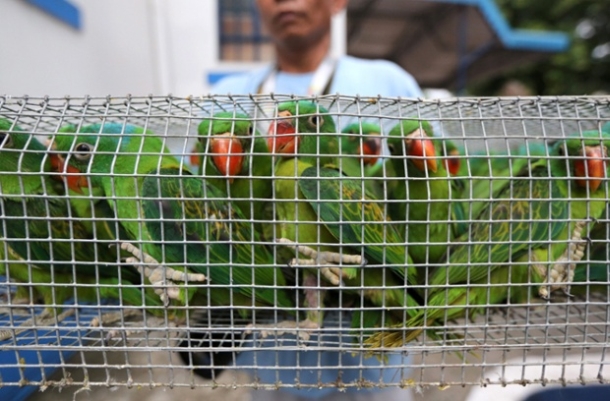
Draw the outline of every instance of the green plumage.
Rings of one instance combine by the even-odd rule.
[[[48,305],[64,303],[68,298],[76,297],[81,301],[97,301],[97,290],[93,287],[67,287],[66,283],[98,283],[96,276],[100,277],[100,294],[118,298],[118,287],[105,287],[105,283],[116,285],[120,280],[126,284],[139,282],[139,274],[130,268],[124,269],[111,264],[117,263],[116,251],[107,250],[107,244],[95,242],[95,233],[89,230],[90,225],[85,224],[75,217],[67,197],[55,192],[56,187],[49,174],[50,162],[46,148],[35,138],[16,127],[11,131],[5,131],[7,120],[0,120],[0,141],[2,145],[0,152],[0,192],[2,200],[1,207],[5,222],[2,227],[1,235],[8,246],[7,258],[17,263],[9,273],[12,278],[20,282],[37,283],[36,290]],[[124,298],[141,299],[140,290],[124,287]],[[27,261],[31,262],[27,268],[23,268]],[[53,289],[49,283],[58,285]]]
[[[285,290],[276,288],[287,285],[280,270],[274,267],[273,255],[263,246],[257,233],[251,230],[239,208],[226,202],[223,192],[197,177],[183,175],[175,169],[166,168],[145,178],[142,192],[146,226],[153,240],[163,244],[164,261],[174,264],[187,264],[192,271],[205,274],[210,281],[209,292],[199,291],[190,304],[208,304],[208,296],[212,305],[245,307],[262,306],[276,306],[283,309],[294,307],[292,299]],[[249,315],[249,309],[239,309],[240,313],[245,316]]]
[[[288,307],[293,303],[283,292],[264,286],[285,285],[283,277],[277,274],[274,268],[267,266],[250,267],[256,265],[272,264],[273,260],[264,248],[253,253],[253,245],[244,242],[257,240],[256,234],[246,228],[245,218],[234,204],[231,208],[223,192],[184,169],[165,147],[161,138],[133,130],[119,136],[105,131],[102,135],[83,135],[57,138],[57,151],[73,150],[65,155],[71,165],[82,172],[92,172],[88,177],[90,187],[103,193],[102,201],[108,203],[116,215],[129,240],[141,242],[144,251],[165,265],[183,271],[202,273],[210,279],[210,291],[198,290],[193,286],[181,295],[183,303],[200,304],[251,306],[261,304]],[[242,313],[248,314],[248,310],[243,308]],[[264,288],[252,288],[260,284]]]
[[[338,166],[343,173],[348,176],[357,178],[362,177],[375,177],[381,167],[381,163],[377,162],[381,154],[381,140],[380,136],[381,128],[378,124],[367,122],[361,122],[348,125],[341,132],[348,135],[339,135],[340,141],[341,155],[358,156],[356,157],[341,157],[337,159]],[[369,178],[364,181],[367,190],[377,198],[379,199],[383,198],[383,181],[373,178]],[[365,147],[369,152],[375,152],[375,155],[368,154],[364,151]]]
[[[528,299],[531,286],[513,287],[508,284],[525,283],[539,283],[546,274],[548,266],[561,257],[568,248],[568,240],[572,235],[575,223],[597,218],[605,209],[605,184],[595,190],[589,190],[576,175],[575,163],[582,158],[582,146],[603,146],[605,156],[610,142],[610,135],[604,135],[601,141],[599,131],[583,132],[585,140],[581,140],[579,135],[556,143],[550,150],[551,159],[542,159],[529,169],[525,168],[522,173],[507,184],[480,214],[479,220],[471,225],[468,236],[459,239],[465,243],[452,246],[447,257],[447,264],[436,269],[428,279],[427,308],[404,324],[408,332],[383,333],[370,340],[373,345],[382,341],[387,346],[399,346],[417,337],[424,330],[422,326],[433,327],[427,330],[429,335],[434,335],[434,326],[445,325],[448,320],[456,318],[473,317],[482,312],[486,307],[510,299],[514,302],[520,302]],[[590,224],[584,229],[583,237],[587,235],[590,229]]]
[[[367,303],[389,310],[393,308],[399,317],[396,321],[402,321],[405,307],[418,305],[404,289],[405,281],[414,283],[416,278],[404,240],[394,226],[387,219],[382,208],[371,193],[363,189],[361,181],[343,174],[337,169],[338,161],[333,156],[337,153],[338,142],[332,121],[326,114],[326,110],[321,107],[315,119],[311,115],[317,112],[317,105],[302,101],[297,103],[286,103],[279,106],[278,113],[289,112],[298,122],[294,124],[299,126],[297,156],[287,156],[279,161],[275,169],[276,183],[275,190],[279,200],[276,204],[277,214],[280,221],[277,235],[305,245],[309,245],[321,251],[340,252],[351,254],[363,254],[369,263],[389,266],[389,268],[367,269],[343,267],[345,284],[349,287],[364,285],[366,289],[361,292]],[[379,318],[367,313],[353,313],[353,327],[365,329],[378,326],[380,322]],[[307,277],[315,277],[316,271],[304,270],[304,283],[308,284]],[[321,313],[309,314],[311,320],[321,322]]]
[[[336,132],[335,125],[327,111],[320,106],[320,114],[318,115],[317,104],[305,101],[283,103],[278,106],[278,112],[290,112],[292,116],[296,116],[294,125],[297,127],[299,135],[298,156],[291,154],[279,159],[275,167],[275,195],[280,201],[275,203],[276,212],[279,222],[277,226],[275,236],[289,239],[305,245],[328,244],[336,243],[334,236],[323,226],[319,226],[316,212],[305,199],[298,186],[299,179],[307,168],[318,166],[333,165],[339,150],[337,136],[328,134]],[[339,250],[337,246],[322,245],[319,250],[335,252]],[[353,277],[357,274],[354,269],[349,269],[347,274]],[[317,115],[315,119],[311,115]]]
[[[147,174],[153,173],[160,168],[170,168],[179,170],[184,174],[190,174],[187,170],[182,168],[181,162],[171,155],[161,138],[139,127],[129,125],[123,134],[115,134],[118,124],[111,124],[106,133],[106,126],[102,127],[97,125],[81,127],[82,133],[75,135],[57,135],[54,142],[55,149],[67,163],[81,173],[86,181],[80,183],[81,189],[97,196],[90,201],[95,205],[82,213],[95,212],[99,206],[108,212],[108,206],[113,214],[112,218],[119,222],[120,227],[116,227],[114,223],[109,229],[130,241],[143,242],[142,250],[159,261],[163,256],[160,248],[151,244],[151,237],[146,225],[142,223],[144,215],[141,202],[143,182]],[[194,291],[189,291],[181,295],[183,303]],[[95,201],[108,203],[106,205],[97,206]],[[97,134],[88,134],[93,131]]]
[[[545,144],[537,142],[528,141],[509,153],[493,152],[488,153],[483,151],[463,156],[467,163],[462,163],[458,175],[465,178],[461,180],[464,184],[458,196],[467,201],[462,203],[466,217],[476,219],[480,212],[487,204],[489,199],[493,199],[511,179],[529,165],[533,164],[542,157],[548,157],[548,151]]]
[[[462,213],[459,204],[452,205],[452,197],[455,196],[450,177],[439,157],[441,141],[435,141],[434,145],[436,154],[426,156],[438,160],[437,168],[435,172],[428,168],[424,171],[416,166],[414,157],[407,154],[408,150],[405,142],[408,135],[421,129],[429,138],[433,136],[432,128],[428,121],[410,120],[403,120],[389,132],[388,145],[391,156],[390,161],[397,178],[390,196],[394,201],[389,208],[392,220],[404,223],[400,233],[405,233],[406,242],[410,245],[409,252],[414,262],[420,264],[437,262],[447,250],[448,244],[460,230],[454,224],[460,221]]]
[[[253,123],[247,115],[229,112],[221,112],[215,114],[212,119],[204,119],[198,127],[199,140],[196,149],[202,154],[200,170],[204,173],[206,181],[223,191],[242,212],[246,218],[263,219],[265,206],[270,202],[266,201],[271,198],[272,188],[271,174],[273,167],[272,159],[268,151],[267,145],[263,137],[253,127]],[[222,134],[229,134],[238,139],[241,143],[244,153],[244,159],[241,170],[231,183],[223,177],[210,154],[209,140]]]
[[[326,227],[336,240],[341,240],[341,244],[353,248],[357,254],[363,252],[367,260],[391,267],[402,278],[406,278],[411,285],[416,283],[416,273],[404,242],[396,227],[395,223],[388,219],[378,201],[369,193],[363,192],[360,183],[343,175],[335,169],[310,167],[304,170],[299,181],[299,188]]]

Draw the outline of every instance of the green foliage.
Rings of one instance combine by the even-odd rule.
[[[516,0],[495,0],[512,27],[519,29],[558,31],[568,33],[572,39],[568,51],[554,55],[549,58],[505,73],[490,80],[472,85],[469,89],[470,94],[480,96],[495,95],[508,80],[515,79],[520,81],[530,88],[535,95],[583,95],[601,91],[610,92],[610,54],[594,58],[594,48],[599,52],[605,44],[610,52],[610,10],[607,0],[568,0],[546,1]]]

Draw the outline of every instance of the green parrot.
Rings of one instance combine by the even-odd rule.
[[[416,264],[435,263],[441,259],[450,241],[466,229],[459,226],[464,218],[461,203],[451,201],[457,194],[450,175],[441,162],[441,141],[432,141],[432,125],[424,120],[405,119],[398,124],[389,132],[388,147],[391,156],[390,161],[396,174],[396,183],[390,197],[393,201],[389,208],[391,219],[402,223],[401,232],[405,232],[406,242],[410,245],[409,253]]]
[[[278,104],[277,114],[279,119],[269,126],[268,147],[273,154],[282,156],[275,165],[273,174],[275,178],[274,187],[275,194],[274,213],[278,222],[275,226],[273,236],[277,242],[288,244],[292,243],[305,244],[313,247],[317,244],[331,244],[336,243],[334,236],[323,226],[319,226],[316,211],[306,202],[298,200],[305,198],[298,186],[298,179],[307,168],[314,166],[318,163],[322,166],[332,163],[339,152],[339,145],[336,135],[314,135],[318,133],[336,133],[335,124],[322,107],[319,114],[317,106],[314,102],[301,101]],[[295,326],[319,328],[322,324],[323,314],[318,309],[324,302],[325,291],[309,290],[305,289],[306,306],[310,308],[305,322],[295,322]],[[334,265],[338,262],[333,259],[327,260],[330,254],[337,251],[336,247],[320,245],[317,252],[307,246],[295,245],[296,258],[290,264],[309,264],[306,258],[315,257],[320,265]],[[344,277],[355,278],[357,273],[355,268],[343,268],[331,267],[318,270],[331,285],[338,285]],[[319,287],[317,275],[318,269],[304,269],[302,283],[307,287]],[[298,152],[306,152],[321,156],[297,157]],[[300,146],[303,140],[307,145],[314,141],[314,150],[310,145],[305,148]],[[297,132],[311,134],[297,136]],[[320,147],[315,143],[319,137]],[[355,258],[359,264],[360,259]]]
[[[340,141],[341,155],[357,155],[359,158],[349,157],[341,157],[338,161],[341,171],[346,174],[353,177],[375,177],[382,168],[382,164],[379,161],[382,155],[382,146],[380,133],[382,128],[377,124],[369,122],[361,122],[348,125],[341,132],[348,135],[339,135]],[[382,180],[369,179],[364,181],[366,188],[377,198],[383,198],[384,189]]]
[[[568,294],[576,263],[582,258],[586,241],[582,238],[590,233],[591,222],[602,214],[606,206],[607,149],[610,144],[610,134],[602,134],[597,131],[590,131],[557,142],[549,150],[550,158],[545,158],[524,169],[518,176],[510,180],[481,213],[478,221],[471,224],[469,234],[450,247],[445,264],[436,268],[428,278],[427,307],[402,325],[407,331],[381,333],[370,339],[370,343],[376,345],[381,341],[387,346],[400,346],[414,339],[424,330],[432,337],[436,326],[444,326],[448,320],[463,317],[475,317],[489,306],[507,301],[522,302],[529,299],[529,286],[511,286],[510,284],[542,283],[538,291],[539,297],[548,298],[551,291],[561,288]]]
[[[264,300],[266,305],[292,306],[292,302],[287,295],[268,286],[286,284],[273,268],[262,266],[250,267],[253,263],[271,265],[274,261],[265,249],[253,251],[252,246],[244,241],[257,241],[251,230],[245,229],[244,217],[235,205],[229,206],[223,193],[182,168],[177,160],[167,153],[160,138],[142,133],[117,135],[80,135],[74,138],[57,138],[57,151],[74,148],[63,157],[71,167],[82,174],[92,172],[86,181],[78,177],[79,186],[101,187],[104,192],[104,201],[110,204],[132,241],[142,242],[142,252],[129,244],[123,244],[125,249],[154,270],[169,265],[179,267],[181,272],[191,271],[196,273],[183,278],[177,271],[169,274],[171,280],[203,281],[204,277],[211,281],[211,291],[198,291],[193,285],[185,294],[174,286],[168,295],[184,304],[208,303],[208,295],[214,305],[226,306],[231,305],[252,306],[254,301]],[[128,176],[134,170],[139,176]],[[248,313],[246,308],[239,312]],[[144,151],[138,155],[139,148]]]
[[[162,168],[144,179],[142,191],[144,215],[146,219],[146,226],[153,240],[158,243],[163,243],[165,261],[180,264],[187,264],[192,270],[206,275],[211,283],[209,292],[197,292],[190,304],[203,305],[236,306],[244,318],[250,315],[252,306],[278,307],[289,312],[295,305],[288,291],[282,288],[287,285],[281,270],[275,267],[272,253],[262,245],[258,233],[250,229],[245,217],[237,206],[228,202],[224,193],[213,185],[195,176],[185,176],[174,168]],[[206,259],[210,266],[204,266]]]
[[[607,255],[606,257],[609,241],[610,243],[610,232],[608,232],[608,220],[610,216],[610,203],[605,212],[600,219],[599,223],[594,226],[589,236],[592,242],[589,251],[589,257],[592,261],[591,266],[599,266],[598,262],[602,262],[608,260]],[[595,273],[598,269],[591,268],[593,278],[592,281],[601,281],[597,279],[599,278],[603,279],[606,275],[606,272],[601,273],[601,277],[597,277],[597,273]],[[601,128],[603,132],[610,133],[610,122],[606,122]]]
[[[458,176],[463,168],[464,164],[462,163],[463,157],[463,149],[457,145],[454,141],[447,139],[446,138],[441,146],[441,154],[443,158],[444,164],[446,169],[451,176],[454,177]]]
[[[382,209],[372,194],[362,188],[361,181],[339,171],[337,157],[339,143],[333,122],[326,109],[308,101],[282,103],[278,107],[279,120],[270,126],[269,146],[280,158],[275,167],[276,216],[280,222],[277,228],[277,236],[281,237],[279,243],[294,244],[297,254],[294,263],[305,266],[318,265],[343,265],[342,270],[335,267],[322,269],[322,273],[331,284],[336,285],[343,280],[347,286],[364,286],[360,291],[367,301],[385,308],[394,307],[400,321],[404,321],[404,307],[418,305],[400,286],[417,281],[404,240],[391,222],[386,219]],[[338,243],[363,255],[371,262],[389,266],[387,275],[384,268],[372,269],[349,268],[343,264],[362,263],[362,258],[347,254],[343,260],[336,255],[342,248],[334,244]],[[322,313],[319,309],[326,291],[321,291],[317,296],[310,294],[306,295],[307,306],[316,309],[307,315],[307,322],[318,328],[322,322]],[[373,313],[354,313],[353,327],[368,328],[380,323],[380,310]],[[303,285],[319,288],[316,269],[304,269]],[[304,244],[319,249],[315,251]]]
[[[155,246],[146,225],[142,222],[144,214],[141,200],[143,182],[147,174],[152,174],[161,168],[174,169],[185,175],[191,174],[165,147],[163,139],[139,127],[129,125],[123,133],[115,133],[120,124],[106,125],[94,125],[79,128],[82,132],[72,135],[65,133],[57,134],[52,141],[52,146],[59,161],[57,168],[64,176],[71,193],[86,193],[88,199],[96,206],[85,213],[93,212],[98,207],[97,203],[103,203],[99,207],[110,208],[116,223],[120,224],[120,229],[114,230],[119,240],[123,240],[121,232],[131,241],[142,242],[142,252],[128,243],[121,242],[122,249],[134,254],[135,259],[129,257],[128,262],[136,264],[153,285],[160,284],[169,286],[165,290],[158,288],[154,291],[160,295],[164,303],[169,302],[169,298],[174,298],[183,304],[194,292],[194,288],[184,291],[173,285],[173,281],[202,281],[206,278],[201,274],[192,274],[181,266],[179,271],[162,265],[149,270],[141,257],[148,255],[154,259],[163,257],[161,247]]]
[[[0,185],[1,207],[4,223],[0,232],[6,247],[6,270],[11,278],[20,283],[34,283],[37,295],[42,297],[46,305],[62,304],[69,299],[75,297],[80,301],[97,301],[99,296],[114,298],[120,297],[133,304],[140,304],[142,299],[141,290],[127,284],[138,284],[141,276],[134,270],[117,267],[117,254],[107,250],[106,244],[100,243],[88,227],[75,217],[67,197],[55,192],[55,186],[50,174],[53,157],[44,145],[31,135],[22,131],[16,126],[11,130],[8,120],[0,120]],[[99,293],[94,286],[66,286],[73,283],[80,284],[99,284]],[[127,285],[118,288],[119,282]]]
[[[267,142],[258,132],[254,132],[253,125],[248,115],[230,112],[223,112],[214,114],[213,119],[205,119],[198,126],[199,140],[195,150],[200,156],[200,171],[204,174],[206,181],[220,189],[244,215],[248,219],[254,218],[261,221],[266,215],[265,210],[272,195],[272,182],[270,178],[273,167],[272,159],[267,147]]]
[[[506,153],[482,151],[463,156],[468,162],[462,164],[458,172],[458,177],[462,177],[463,186],[458,198],[465,199],[462,203],[465,216],[472,220],[477,218],[481,210],[485,207],[489,200],[494,198],[507,182],[530,164],[535,162],[542,157],[548,157],[547,146],[543,143],[528,140],[514,150],[510,150]]]
[[[129,240],[129,237],[122,225],[118,223],[115,213],[108,202],[98,201],[104,196],[103,187],[99,186],[82,186],[77,182],[83,178],[79,171],[67,166],[68,172],[75,173],[67,177],[68,185],[65,189],[69,196],[72,208],[83,224],[87,225],[90,231],[95,230],[97,239],[109,241],[113,243],[117,240]],[[73,124],[65,125],[58,130],[59,133],[104,134],[117,134],[144,133],[145,131],[142,127],[130,124],[108,122],[77,126]],[[61,173],[65,164],[58,153],[52,153],[52,169]],[[51,149],[57,149],[56,142],[52,138],[49,145]],[[147,134],[153,135],[152,131],[146,130]]]

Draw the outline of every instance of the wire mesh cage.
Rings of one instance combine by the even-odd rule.
[[[270,96],[52,98],[0,97],[0,188],[2,328],[0,332],[2,389],[44,386],[126,386],[298,388],[348,388],[547,383],[607,382],[605,353],[608,341],[608,229],[606,212],[610,101],[607,97],[511,98],[420,100],[334,96],[306,98]],[[221,382],[217,376],[224,370],[247,370],[253,374],[250,382]],[[88,352],[122,355],[120,363],[87,364]],[[142,363],[129,362],[132,354],[148,355]],[[90,371],[103,370],[102,380],[93,380]],[[211,380],[195,383],[193,371]],[[164,353],[168,357],[159,365],[152,356]],[[330,368],[338,372],[330,378],[323,372]],[[295,379],[282,379],[288,370]],[[60,379],[50,378],[57,368]]]

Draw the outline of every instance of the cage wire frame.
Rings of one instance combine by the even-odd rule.
[[[569,162],[583,161],[584,144],[578,157],[550,154],[550,145],[571,135],[581,138],[590,130],[599,132],[610,119],[610,97],[467,98],[440,100],[353,97],[336,95],[311,98],[282,95],[251,95],[247,96],[161,97],[0,97],[0,114],[11,126],[2,132],[2,159],[18,154],[12,171],[5,160],[2,175],[18,180],[17,191],[2,180],[2,259],[0,333],[2,389],[23,386],[128,386],[295,388],[346,388],[549,383],[608,383],[605,354],[608,342],[608,218],[605,211],[591,217],[593,189],[584,195],[587,210],[582,219],[553,220],[551,212],[559,203],[572,210],[572,186],[560,198],[546,198],[550,217],[524,221],[531,233],[535,224],[566,223],[570,236],[558,239],[547,233],[542,244],[582,243],[584,257],[575,264],[585,277],[572,287],[579,293],[571,298],[554,291],[549,302],[540,299],[530,276],[525,283],[468,282],[431,285],[426,277],[448,266],[444,259],[415,264],[424,277],[414,284],[402,276],[386,285],[393,272],[389,257],[392,247],[407,253],[418,243],[389,243],[391,227],[408,227],[453,224],[449,213],[438,221],[431,218],[432,209],[447,203],[430,195],[434,181],[444,183],[452,194],[455,177],[409,176],[397,181],[387,167],[396,160],[406,166],[418,157],[395,156],[388,147],[391,129],[404,120],[430,121],[439,150],[439,170],[454,156],[466,162],[465,184],[470,190],[460,202],[470,208],[463,220],[467,226],[494,221],[495,215],[475,215],[472,204],[484,208],[500,200],[488,196],[474,200],[472,187],[483,182],[547,182],[549,191],[566,178],[517,176],[517,158],[530,169],[537,160]],[[282,218],[279,211],[306,202],[279,192],[278,181],[295,192],[303,180],[277,175],[277,164],[265,178],[251,174],[266,153],[255,150],[254,131],[266,140],[280,135],[277,122],[287,118],[277,105],[303,100],[313,103],[313,110],[297,112],[296,132],[310,130],[308,137],[317,140],[310,158],[317,174],[309,180],[319,193],[309,205],[319,216],[324,208],[338,208],[336,251],[365,258],[356,268],[362,276],[382,274],[382,285],[364,284],[364,277],[332,286],[317,265],[287,268],[286,246],[278,243],[283,228],[306,224],[297,217]],[[134,269],[142,262],[125,260],[116,239],[100,239],[97,232],[77,241],[75,227],[102,221],[114,231],[135,222],[139,238],[127,237],[136,249],[158,246],[162,265],[179,270],[186,266],[209,277],[228,264],[214,259],[214,246],[228,247],[229,282],[174,280],[177,286],[203,295],[163,305],[158,295],[168,296],[172,286],[165,282],[153,284]],[[211,134],[213,124],[227,122],[233,135],[241,122],[250,121],[253,128],[243,140],[248,187],[242,200],[250,204],[252,215],[257,201],[272,210],[263,216],[245,216],[235,209],[239,197],[221,194],[231,188],[226,176],[188,165],[194,153],[206,163],[216,155],[209,140],[196,151],[197,128],[204,117],[213,122],[203,135]],[[362,176],[347,178],[320,176],[324,146],[319,121],[332,118],[338,131],[352,122],[358,126],[356,134],[330,132],[343,141],[352,138],[363,148],[363,122],[377,123],[383,148],[376,165],[378,176],[365,177],[363,159],[338,148],[335,162],[342,169],[355,159]],[[450,307],[439,305],[443,312],[433,328],[424,320],[421,326],[437,337],[422,335],[403,345],[409,314],[433,309],[426,303],[433,292],[463,289],[484,291],[486,301],[464,307],[470,310],[482,307],[471,320],[462,314],[449,320]],[[283,366],[278,355],[294,351],[320,352],[337,351],[354,359],[329,366],[351,374],[354,380],[323,380],[324,364]],[[110,166],[95,171],[87,161],[81,175],[87,178],[81,194],[67,191],[72,172],[40,167],[56,163],[55,154],[76,165],[80,157],[111,158]],[[382,341],[375,347],[366,346],[363,324],[354,326],[353,315],[366,311],[378,313],[381,324],[399,324],[399,328],[375,328],[375,333],[399,332],[398,342],[391,348]],[[119,171],[117,147],[103,150],[102,141],[131,142],[136,137],[140,144],[131,155],[134,165],[148,165],[151,171]],[[336,182],[339,192],[353,184],[365,193],[367,184],[381,186],[383,198],[320,198],[320,189]],[[107,201],[112,210],[135,204],[136,216],[84,217],[76,211],[73,200],[92,205]],[[178,231],[188,232],[191,224],[200,224],[196,237],[146,239],[147,224],[173,224]],[[389,182],[423,182],[425,194],[420,200],[391,200],[397,189]],[[30,222],[46,222],[48,237],[15,236],[10,227],[24,221],[25,214]],[[252,293],[269,290],[292,297],[292,307],[267,304],[239,292],[245,288]],[[382,359],[399,355],[398,365],[383,367],[377,380],[365,379],[366,360],[372,356]],[[509,176],[476,175],[473,164],[477,158],[492,171],[491,162],[504,158],[509,160]],[[419,221],[390,221],[392,207],[415,208],[418,203],[429,205]],[[174,155],[176,174],[166,175],[156,170],[163,166],[159,153],[146,145],[156,140]],[[124,353],[126,363],[97,365],[86,363],[85,352]],[[72,259],[41,260],[34,250],[39,246],[70,247]],[[252,382],[241,383],[217,381],[220,369],[254,371]],[[294,333],[284,321],[304,322],[306,314],[324,311],[322,328],[301,327]],[[361,244],[349,239],[344,228],[352,226],[362,235],[368,230],[382,229],[380,240]],[[100,126],[88,134],[92,146],[83,152],[76,137],[92,124],[114,124],[116,133],[102,133]],[[128,354],[169,353],[169,364],[130,363]],[[28,137],[26,147],[38,138],[45,150],[10,149],[9,138],[20,131]],[[421,297],[416,308],[390,304],[389,289]],[[525,301],[489,303],[492,292],[504,288],[525,295]],[[584,221],[594,227],[597,237],[572,241],[571,229]],[[316,241],[294,238],[299,245],[324,246],[322,221],[310,221]],[[255,269],[275,268],[272,283],[254,285]],[[453,238],[449,234],[437,244],[449,247],[474,246],[468,237]],[[200,383],[175,373],[204,369],[212,380]],[[271,187],[271,198],[256,198],[253,179]],[[184,194],[193,177],[201,182],[202,199]],[[188,262],[167,258],[169,244],[181,246]],[[205,248],[202,262],[189,260],[186,254],[191,244]],[[179,189],[176,196],[165,196],[160,188],[168,177]],[[147,177],[158,193],[147,199],[139,190]],[[44,182],[41,192],[26,193],[27,179]],[[145,217],[142,207],[149,200],[162,219]],[[27,154],[44,155],[37,169],[26,166]],[[251,269],[250,283],[236,283],[240,267]],[[71,231],[55,239],[52,226],[66,222]],[[295,383],[281,382],[279,371],[296,370]],[[532,208],[546,199],[531,194],[520,200]],[[30,216],[28,205],[42,199],[45,211]],[[117,271],[120,283],[99,282],[107,271]],[[99,193],[92,184],[107,179],[111,193]],[[93,248],[84,262],[73,252],[80,246]],[[379,208],[381,219],[365,220],[365,209]],[[56,202],[66,214],[49,217],[50,203]],[[600,186],[600,202],[608,199],[605,171]],[[202,209],[197,219],[188,216],[189,202]],[[104,370],[105,380],[91,381],[89,371]],[[272,259],[262,263],[254,258],[264,247]],[[166,202],[179,202],[179,213],[170,216]],[[233,249],[250,249],[249,260],[239,258]],[[371,247],[381,248],[381,260],[371,260]],[[376,290],[383,294],[375,305],[367,293]],[[360,222],[345,217],[355,207],[360,214]],[[139,290],[141,304],[123,298]],[[496,265],[517,270],[519,262],[507,261]],[[50,282],[37,281],[38,273],[46,268]],[[521,368],[519,378],[504,374],[511,367]],[[536,246],[530,233],[523,241],[526,249]],[[257,233],[263,225],[271,226],[272,236]],[[276,351],[276,358],[264,359],[261,350]],[[272,163],[282,163],[286,155],[272,154]],[[153,134],[140,134],[129,131],[136,125]],[[211,355],[207,365],[195,356],[199,353]],[[544,144],[543,154],[535,153],[531,144]],[[216,190],[203,183],[215,181],[224,183]],[[175,352],[192,352],[182,363]],[[114,299],[103,296],[111,290],[120,294]],[[212,298],[227,291],[224,303]],[[12,249],[25,244],[25,256]],[[561,367],[559,375],[550,374],[550,367]],[[602,259],[592,259],[593,249],[598,249]],[[462,152],[452,156],[450,142]],[[23,212],[10,216],[10,205]],[[573,366],[579,367],[579,375],[569,374]],[[45,291],[51,292],[43,301],[38,295]],[[70,123],[72,132],[59,132]],[[583,162],[585,174],[594,172]],[[606,148],[597,156],[607,158]],[[171,372],[163,377],[154,371]],[[157,156],[157,164],[146,161]],[[56,147],[69,142],[65,150]],[[605,279],[593,278],[601,272]]]

